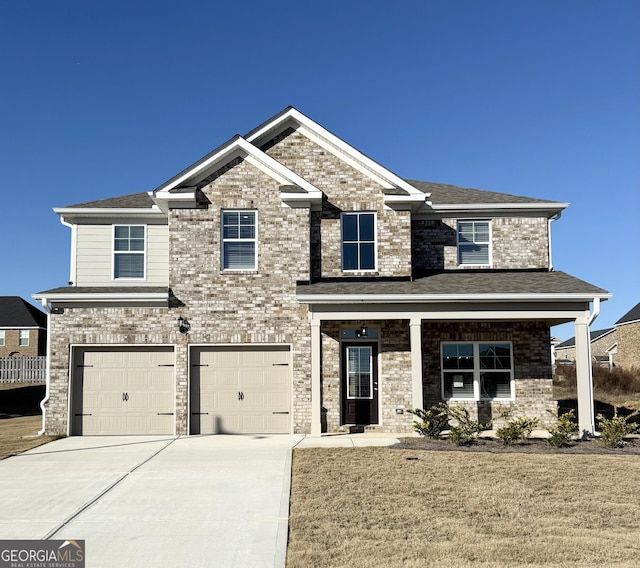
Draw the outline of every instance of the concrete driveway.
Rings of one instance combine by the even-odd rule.
[[[0,462],[0,539],[85,539],[87,567],[219,567],[284,567],[287,537],[291,450],[304,436],[235,436],[219,435],[198,437],[73,437],[59,440]]]

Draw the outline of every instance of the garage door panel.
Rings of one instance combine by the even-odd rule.
[[[79,348],[75,354],[74,382],[73,391],[73,434],[97,435],[101,434],[116,435],[172,434],[174,430],[175,384],[173,361],[174,357],[173,350],[168,348]]]
[[[226,432],[233,433],[290,433],[290,351],[288,346],[226,346],[194,348],[192,353],[191,384],[191,433],[209,434]],[[274,418],[273,411],[284,413]]]

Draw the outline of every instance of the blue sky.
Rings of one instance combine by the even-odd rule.
[[[0,265],[0,295],[18,295],[30,300],[32,293],[66,284],[69,276],[69,230],[61,225],[51,208],[152,189],[233,135],[245,133],[290,104],[394,172],[406,177],[568,202],[572,204],[552,227],[554,267],[613,292],[614,298],[604,303],[595,328],[609,327],[640,300],[640,3],[636,0],[432,0],[384,2],[375,0],[271,1],[218,2],[210,1],[0,1],[0,183],[4,258]],[[571,325],[553,330],[564,339],[574,334]]]

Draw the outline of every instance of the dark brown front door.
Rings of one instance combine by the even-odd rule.
[[[351,344],[342,344],[342,424],[352,424],[365,425],[378,423],[378,387],[377,364],[377,343],[363,343],[359,342]]]

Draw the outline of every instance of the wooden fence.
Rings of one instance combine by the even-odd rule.
[[[0,358],[0,383],[16,383],[20,382],[29,383],[42,383],[46,382],[46,356],[38,356],[36,357],[4,357]]]

